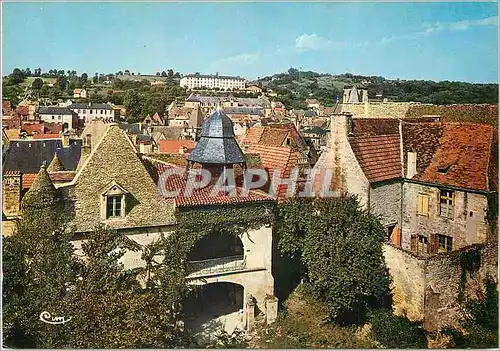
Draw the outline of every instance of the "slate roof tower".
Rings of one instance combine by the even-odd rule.
[[[244,156],[235,138],[232,120],[222,110],[219,105],[218,108],[203,122],[201,135],[200,139],[188,158],[188,171],[196,163],[200,164],[202,168],[210,169],[218,173],[227,168],[233,168],[234,165],[238,165],[243,168],[247,168]]]

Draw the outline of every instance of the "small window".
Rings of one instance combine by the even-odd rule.
[[[121,217],[122,215],[122,200],[123,196],[108,196],[107,199],[106,214],[106,218],[112,218]]]
[[[83,109],[83,113],[86,113],[86,109]]]
[[[100,114],[103,114],[103,110],[100,110]]]
[[[93,110],[89,110],[89,113],[92,114],[93,112]]]
[[[78,109],[78,113],[81,113],[81,111],[82,110]]]
[[[445,190],[441,190],[440,193],[440,214],[441,216],[446,218],[453,219],[453,209],[454,195],[453,191]]]
[[[453,238],[449,236],[438,234],[438,252],[451,252],[452,250],[452,246]]]

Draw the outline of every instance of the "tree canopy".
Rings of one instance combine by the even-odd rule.
[[[306,270],[305,275],[315,296],[322,301],[326,302],[329,308],[329,317],[331,321],[355,323],[364,320],[367,309],[371,307],[379,307],[388,301],[390,278],[386,269],[382,251],[384,229],[377,218],[361,209],[356,196],[345,196],[340,198],[319,199],[295,198],[278,207],[275,228],[278,238],[278,247],[281,253],[291,255],[299,255]]]

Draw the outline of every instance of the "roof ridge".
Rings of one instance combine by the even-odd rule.
[[[109,133],[112,127],[114,127],[118,128],[123,132],[119,127],[120,126],[116,123],[112,123],[108,125],[108,126],[100,139],[97,143],[95,147],[91,152],[82,165],[71,182],[70,182],[65,186],[71,186],[75,185],[83,171],[84,171],[86,167],[95,154],[106,137]],[[127,135],[125,135],[126,139],[128,140],[133,149],[135,153],[136,151]]]

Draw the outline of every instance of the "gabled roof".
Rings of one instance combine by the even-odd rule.
[[[263,145],[270,146],[278,147],[283,145],[289,133],[289,131],[285,129],[265,127],[262,135],[260,139],[259,144]]]
[[[248,128],[246,134],[243,139],[243,144],[258,144],[264,132],[264,128],[255,126],[254,127]]]
[[[405,175],[406,171],[407,153],[411,151],[417,153],[417,173],[411,179],[432,183],[479,191],[497,191],[498,163],[498,133],[496,129],[488,125],[468,123],[413,123],[403,122],[403,142]]]
[[[398,134],[394,135],[359,136],[349,137],[348,139],[356,158],[369,182],[375,182],[399,178],[402,176],[400,152],[400,139]]]
[[[104,135],[84,163],[73,181],[67,186],[76,209],[73,223],[76,227],[78,232],[85,232],[89,231],[98,224],[102,222],[100,210],[101,206],[101,199],[99,195],[106,190],[110,183],[114,181],[129,192],[125,218],[118,220],[105,222],[112,228],[119,229],[141,227],[172,225],[175,221],[174,213],[175,207],[174,200],[162,199],[155,184],[141,161],[127,135],[115,124],[110,124]]]
[[[292,168],[297,167],[298,161],[298,152],[288,147],[277,147],[254,144],[252,144],[245,147],[245,153],[258,154],[264,167],[268,174],[268,182],[272,180],[275,169],[279,169],[281,178],[289,178],[291,173]],[[277,193],[277,200],[282,201],[286,199],[287,185],[279,185]]]

